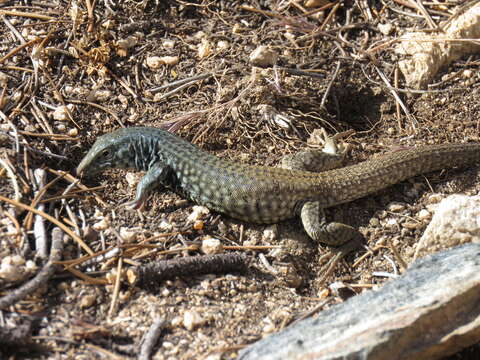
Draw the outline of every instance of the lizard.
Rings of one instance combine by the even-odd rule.
[[[137,186],[135,199],[128,204],[135,209],[139,209],[151,191],[158,186],[170,189],[207,208],[246,222],[265,224],[275,223],[299,216],[307,235],[314,240],[341,249],[342,257],[356,247],[356,243],[363,237],[357,229],[343,223],[327,221],[324,209],[363,197],[417,175],[443,169],[472,164],[480,161],[480,144],[475,143],[431,145],[395,151],[357,164],[339,168],[345,155],[345,149],[337,143],[335,137],[325,137],[323,150],[307,150],[286,157],[283,162],[283,168],[248,165],[219,158],[167,131],[152,127],[130,127],[117,130],[99,137],[77,167],[76,174],[90,176],[109,168],[132,168],[146,173]]]

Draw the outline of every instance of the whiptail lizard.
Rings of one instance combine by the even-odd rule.
[[[287,164],[291,169],[253,166],[221,159],[164,130],[148,127],[132,127],[118,130],[99,137],[77,168],[77,174],[91,175],[108,168],[131,168],[147,172],[138,185],[135,200],[130,203],[135,208],[140,207],[151,190],[160,185],[167,187],[208,208],[247,222],[262,223],[274,223],[300,215],[305,230],[313,240],[335,246],[342,245],[360,236],[358,230],[342,223],[326,221],[323,209],[360,198],[416,175],[440,169],[467,165],[480,161],[480,144],[453,144],[435,145],[392,152],[355,165],[334,169],[343,160],[343,152],[337,147],[333,138],[326,139],[326,145],[323,151],[302,152],[289,158]],[[323,164],[324,169],[332,169],[319,173],[297,170],[301,168],[310,170],[319,163]]]

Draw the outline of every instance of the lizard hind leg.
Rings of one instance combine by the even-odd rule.
[[[337,247],[332,253],[336,253],[326,265],[321,270],[323,275],[319,282],[322,283],[326,278],[330,274],[341,259],[354,250],[360,247],[364,240],[363,236],[357,229],[345,224],[337,222],[327,222],[324,210],[318,201],[311,201],[303,204],[300,211],[300,215],[304,229],[309,236],[314,240],[328,245]]]
[[[332,246],[341,246],[353,239],[359,239],[363,238],[360,232],[351,226],[338,222],[327,222],[324,209],[323,209],[318,201],[309,201],[302,205],[300,215],[304,229],[313,240]]]

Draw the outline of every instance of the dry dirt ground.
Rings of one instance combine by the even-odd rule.
[[[411,262],[416,245],[429,220],[423,211],[446,195],[459,192],[475,195],[480,188],[478,168],[448,170],[418,177],[328,212],[331,218],[340,218],[361,230],[371,251],[359,250],[340,263],[325,281],[319,281],[329,248],[309,241],[297,220],[270,226],[245,224],[215,213],[200,214],[195,222],[190,220],[194,205],[169,192],[155,192],[140,213],[118,205],[133,198],[138,176],[134,172],[115,170],[76,183],[74,170],[97,136],[124,126],[153,126],[167,129],[220,157],[248,163],[275,166],[283,156],[315,143],[314,130],[324,128],[330,134],[354,129],[344,141],[350,145],[347,163],[355,163],[397,148],[439,143],[479,141],[480,94],[477,56],[465,56],[442,69],[427,92],[408,92],[397,70],[398,57],[391,40],[412,29],[429,31],[428,21],[411,1],[319,1],[316,7],[307,8],[303,1],[133,1],[60,1],[0,1],[0,159],[0,195],[13,201],[0,201],[0,257],[3,261],[0,295],[7,295],[43,267],[35,237],[45,234],[49,240],[54,226],[49,220],[43,220],[44,231],[34,226],[29,210],[12,205],[21,203],[41,209],[78,234],[93,253],[114,249],[114,256],[86,261],[87,249],[68,236],[55,275],[32,293],[2,311],[0,318],[3,340],[12,344],[0,348],[1,358],[82,359],[129,359],[138,356],[141,340],[156,317],[164,317],[165,323],[154,351],[154,359],[231,359],[242,347],[352,295],[381,286],[387,279],[374,272],[393,273]],[[155,261],[202,255],[201,246],[210,238],[220,240],[226,253],[240,253],[249,257],[247,271],[211,275],[190,274],[161,281],[147,287],[132,283],[132,268]],[[423,1],[426,10],[437,24],[450,18],[465,1]],[[248,58],[259,45],[265,45],[277,55],[275,66],[254,67]],[[407,111],[403,110],[381,78],[380,73],[391,83]],[[33,170],[46,169],[46,181],[35,186]],[[476,349],[469,349],[453,358],[475,358]],[[345,284],[337,293],[331,284]]]

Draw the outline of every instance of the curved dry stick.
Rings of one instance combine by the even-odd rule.
[[[159,337],[166,323],[164,317],[157,317],[151,325],[148,331],[145,335],[144,339],[142,343],[138,360],[149,360],[151,357],[153,349],[158,340]]]
[[[14,173],[12,169],[8,163],[4,160],[0,158],[0,165],[6,170],[7,174],[11,180],[13,188],[14,188],[15,196],[15,200],[18,201],[21,197],[19,186]]]
[[[63,248],[62,232],[60,228],[54,228],[52,232],[52,244],[48,261],[42,269],[38,272],[36,276],[20,287],[0,298],[0,309],[3,309],[21,300],[32,293],[51,278],[55,271],[55,261],[60,261]]]

